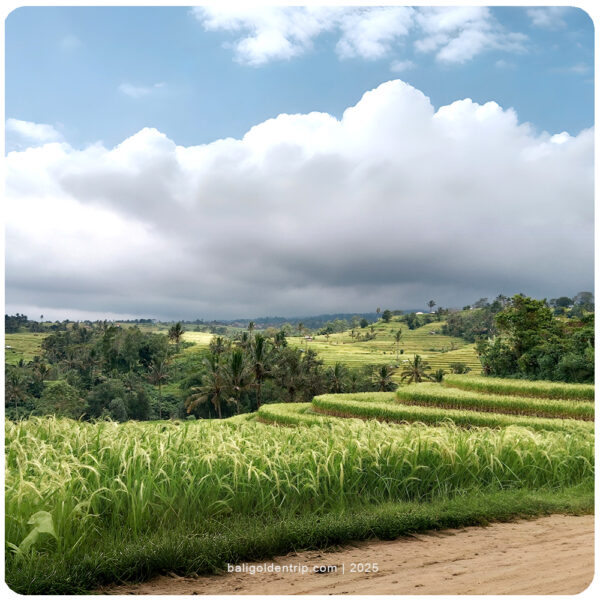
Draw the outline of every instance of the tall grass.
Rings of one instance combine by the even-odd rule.
[[[544,381],[533,381],[473,376],[447,375],[444,379],[445,385],[471,391],[495,394],[576,400],[594,400],[594,384],[572,384]]]
[[[592,476],[593,446],[591,436],[564,433],[537,433],[519,428],[468,431],[454,427],[431,428],[421,425],[398,428],[375,422],[335,422],[324,428],[268,428],[258,423],[229,424],[224,422],[166,423],[159,427],[136,423],[77,423],[66,419],[36,418],[6,425],[6,541],[18,546],[31,529],[27,521],[38,511],[50,512],[58,541],[48,540],[47,551],[77,556],[105,532],[134,536],[177,523],[243,515],[321,513],[362,503],[374,503],[395,500],[425,500],[475,489],[534,488],[574,485]]]
[[[587,402],[539,398],[528,398],[520,396],[507,396],[487,394],[479,392],[472,392],[456,388],[448,388],[432,383],[424,383],[419,385],[407,386],[399,388],[396,393],[398,401],[407,404],[415,404],[443,408],[484,411],[520,415],[527,415],[541,417],[571,418],[575,419],[594,420],[594,403]]]

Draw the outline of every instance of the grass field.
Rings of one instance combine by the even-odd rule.
[[[41,344],[43,340],[48,334],[44,333],[9,333],[5,335],[5,346],[9,346],[12,348],[5,348],[5,362],[8,364],[16,364],[22,359],[26,362],[31,361],[37,355],[41,354]]]

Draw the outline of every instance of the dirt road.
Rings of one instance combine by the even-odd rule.
[[[185,578],[162,576],[142,584],[114,587],[108,592],[114,594],[358,594],[575,594],[584,590],[592,581],[594,570],[594,521],[591,515],[578,517],[555,515],[539,519],[420,534],[392,541],[376,541],[355,543],[335,552],[310,551],[279,557],[274,560],[240,565],[246,571],[196,578]],[[280,572],[254,572],[261,568]],[[281,572],[285,566],[289,572]]]

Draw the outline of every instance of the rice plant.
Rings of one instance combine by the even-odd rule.
[[[439,407],[444,408],[482,411],[519,415],[526,415],[540,417],[570,418],[588,420],[594,420],[594,404],[586,401],[574,401],[543,398],[529,398],[521,396],[509,396],[467,391],[457,388],[449,388],[434,384],[425,383],[417,386],[402,387],[397,390],[396,395],[398,401],[407,404]]]
[[[545,381],[535,381],[474,376],[467,376],[447,375],[444,380],[444,385],[471,391],[494,394],[575,400],[594,400],[594,384],[573,384]]]
[[[394,403],[390,400],[379,402],[373,399],[372,394],[325,395],[314,397],[311,410],[324,414],[341,417],[353,417],[379,420],[399,423],[420,422],[432,425],[442,424],[450,422],[458,426],[471,427],[507,427],[513,425],[518,425],[538,430],[558,431],[565,430],[593,432],[593,423],[572,419],[541,418],[526,416],[441,408],[416,404],[407,405]]]

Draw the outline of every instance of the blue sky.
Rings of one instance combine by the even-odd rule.
[[[418,53],[413,43],[421,33],[415,30],[395,42],[378,58],[351,57],[339,59],[334,50],[339,33],[327,30],[314,37],[310,48],[294,58],[277,58],[256,66],[236,62],[233,49],[224,47],[240,38],[242,31],[209,30],[186,8],[79,8],[23,7],[10,14],[6,22],[6,118],[50,124],[77,147],[100,140],[111,147],[146,126],[157,128],[179,144],[192,145],[230,136],[240,137],[253,125],[281,113],[324,111],[339,117],[345,108],[357,102],[363,93],[392,78],[400,77],[428,95],[436,107],[467,97],[481,103],[493,99],[505,108],[515,107],[521,121],[529,121],[541,130],[576,133],[593,124],[593,24],[581,9],[569,9],[537,25],[525,8],[491,8],[492,17],[508,32],[525,35],[518,49],[486,49],[463,63],[441,63],[433,53]],[[412,61],[409,69],[395,73],[389,67],[396,61]]]
[[[214,3],[200,8],[19,8],[6,20],[6,311],[52,318],[149,317],[175,319],[258,317],[423,308],[431,298],[442,307],[461,307],[480,298],[523,293],[539,298],[554,298],[593,289],[594,130],[593,125],[593,25],[584,11],[566,8],[404,7],[273,7],[257,9]]]

